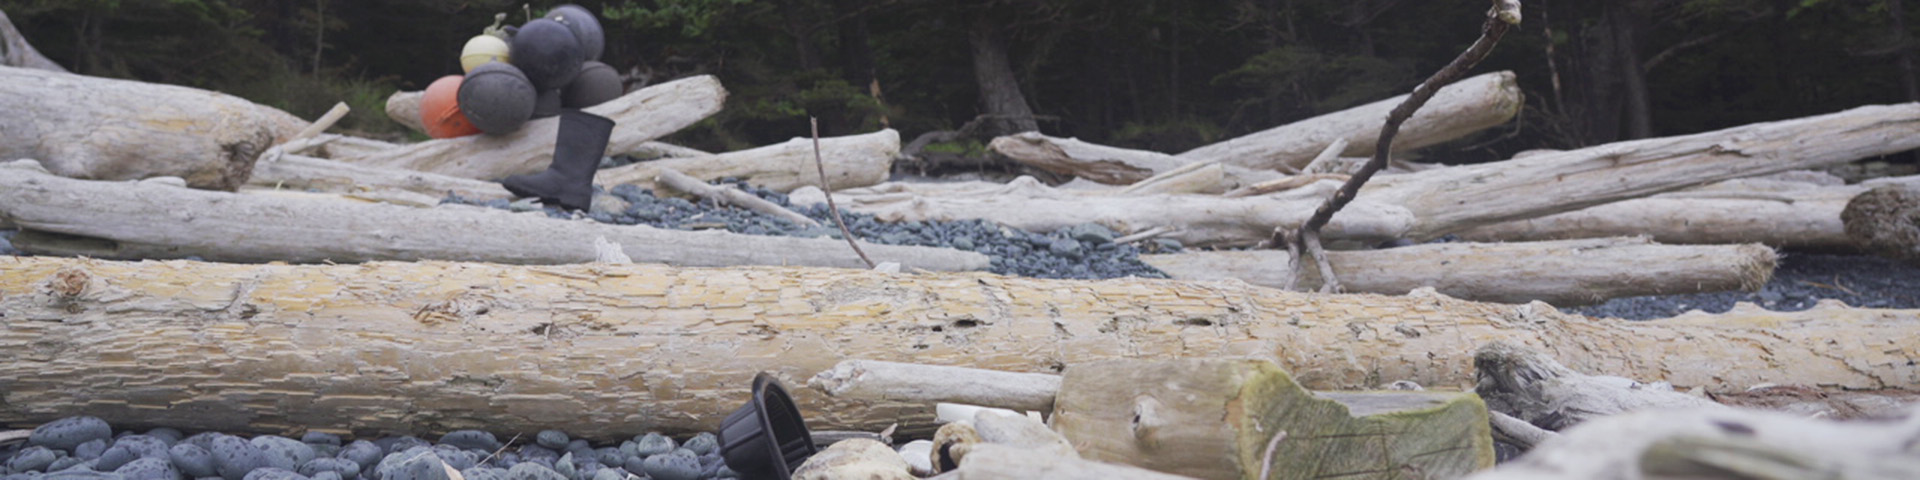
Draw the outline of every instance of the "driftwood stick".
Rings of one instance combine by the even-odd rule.
[[[1329,173],[1303,173],[1303,174],[1284,177],[1247,186],[1225,193],[1222,197],[1233,198],[1262,195],[1299,188],[1313,183],[1325,180],[1344,182],[1348,181],[1351,177],[1350,175]]]
[[[1023,411],[1050,412],[1061,381],[1060,376],[1048,374],[1005,372],[981,369],[866,360],[847,360],[817,374],[808,381],[808,385],[830,397],[925,403],[958,403]]]
[[[1358,195],[1360,189],[1376,173],[1386,167],[1390,158],[1394,138],[1398,133],[1401,125],[1414,115],[1441,88],[1455,81],[1483,59],[1494,47],[1511,27],[1520,21],[1518,0],[1494,0],[1492,9],[1488,11],[1481,37],[1463,53],[1414,89],[1406,100],[1392,110],[1380,132],[1372,159],[1317,209],[1311,217],[1299,227],[1295,240],[1302,242],[1304,253],[1313,256],[1320,269],[1322,281],[1320,292],[1340,292],[1340,282],[1321,252],[1319,233],[1335,213],[1342,209]],[[1301,261],[1290,262],[1294,269],[1301,268]]]
[[[299,140],[313,137],[322,133],[350,113],[351,109],[346,102],[339,102],[313,123],[293,136],[290,140]]]
[[[1114,193],[1121,195],[1132,195],[1182,193],[1219,193],[1225,190],[1226,183],[1225,168],[1216,162],[1199,162],[1186,165],[1158,174],[1125,187]]]
[[[1556,432],[1544,429],[1499,411],[1489,411],[1490,422],[1492,429],[1492,434],[1496,440],[1512,444],[1523,450],[1529,450],[1538,445],[1558,436]]]
[[[822,191],[825,197],[830,216],[838,227],[848,245],[870,269],[876,268],[877,264],[860,248],[855,237],[850,231],[833,199],[831,186],[825,168],[825,162],[821,153],[819,132],[817,118],[810,117],[811,135],[814,157],[814,161],[820,182],[818,186]]]
[[[670,168],[704,181],[726,178],[733,178],[776,191],[789,192],[802,187],[819,185],[822,180],[814,163],[813,139],[803,136],[782,143],[738,151],[701,156],[663,158],[599,171],[595,178],[596,184],[608,187],[621,184],[632,184],[651,189],[659,169]],[[899,133],[891,129],[863,134],[819,139],[826,164],[827,180],[834,189],[845,189],[874,185],[887,180],[894,157],[899,153]]]
[[[784,220],[795,225],[806,226],[819,226],[818,222],[806,216],[759,197],[729,186],[715,186],[672,169],[661,169],[657,182],[670,188],[724,205],[732,205]]]
[[[348,163],[296,154],[286,154],[271,162],[263,158],[248,181],[250,187],[321,192],[325,193],[386,195],[401,192],[438,198],[453,194],[471,200],[511,199],[515,197],[498,183],[461,177]]]
[[[1347,138],[1337,138],[1316,156],[1300,171],[1304,174],[1311,174],[1328,173],[1332,163],[1350,145]]]
[[[38,52],[24,37],[12,23],[4,11],[0,11],[0,65],[24,68],[29,68],[61,73],[70,73],[66,69]]]

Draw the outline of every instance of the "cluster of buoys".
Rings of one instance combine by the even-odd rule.
[[[605,45],[604,32],[596,17],[584,7],[568,4],[551,9],[545,17],[531,20],[518,27],[499,27],[504,15],[498,16],[495,25],[466,42],[459,59],[465,75],[450,75],[436,80],[425,91],[421,105],[422,122],[432,138],[451,138],[481,133],[500,135],[516,131],[529,120],[557,115],[564,109],[586,108],[617,98],[625,92],[620,77],[611,67],[598,61]]]

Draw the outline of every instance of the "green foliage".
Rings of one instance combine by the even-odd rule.
[[[1395,95],[1415,77],[1408,64],[1378,57],[1326,53],[1311,47],[1298,45],[1273,48],[1250,59],[1244,64],[1215,78],[1213,84],[1238,87],[1254,94],[1242,97],[1239,103],[1244,106],[1255,106],[1269,102],[1290,105],[1299,115],[1310,115],[1329,112]]]
[[[339,102],[346,102],[351,109],[351,113],[337,124],[336,130],[352,132],[371,137],[393,140],[405,139],[408,129],[388,118],[385,112],[386,98],[396,90],[391,80],[369,80],[333,75],[316,76],[300,73],[288,68],[280,68],[252,81],[236,84],[227,92],[261,104],[278,108],[305,119],[318,118]]]
[[[700,38],[707,35],[715,25],[734,13],[739,7],[752,3],[752,0],[651,0],[642,5],[631,0],[627,0],[618,5],[609,6],[603,10],[602,16],[611,21],[620,22],[635,28],[651,30],[665,30],[678,24],[678,33],[685,38]]]
[[[969,157],[978,157],[986,154],[986,144],[974,139],[961,140],[963,141],[930,143],[923,148],[924,152],[931,153],[950,154]]]
[[[1188,117],[1151,123],[1127,122],[1113,135],[1111,142],[1117,146],[1163,152],[1179,152],[1225,139],[1225,131],[1218,125],[1205,119]]]

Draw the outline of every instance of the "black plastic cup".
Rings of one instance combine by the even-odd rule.
[[[752,396],[747,403],[724,419],[717,435],[723,457],[728,467],[739,475],[742,480],[789,480],[792,472],[818,451],[798,409],[785,389],[770,374],[763,372],[755,376],[752,386]]]

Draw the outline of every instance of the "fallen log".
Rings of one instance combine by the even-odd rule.
[[[1296,122],[1183,152],[1175,156],[1190,161],[1213,161],[1260,170],[1299,171],[1335,139],[1346,139],[1350,145],[1339,155],[1347,157],[1369,157],[1373,155],[1382,122],[1393,108],[1405,100],[1406,94]],[[1518,113],[1522,104],[1522,96],[1513,72],[1501,71],[1466,78],[1440,89],[1428,103],[1404,123],[1393,144],[1394,151],[1405,152],[1455,139],[1508,121]]]
[[[192,188],[235,190],[247,180],[258,155],[306,126],[306,122],[287,113],[221,93],[184,87],[0,66],[0,109],[9,113],[0,116],[0,161],[28,158],[38,159],[54,174],[75,178],[110,180],[132,180],[163,176],[183,177]]]
[[[507,432],[558,428],[588,439],[654,429],[670,432],[707,431],[745,400],[753,374],[765,370],[793,386],[847,358],[916,362],[1019,372],[1055,372],[1069,364],[1120,358],[1263,358],[1276,361],[1307,389],[1369,389],[1402,379],[1435,388],[1471,384],[1473,348],[1497,339],[1537,349],[1578,370],[1636,378],[1664,378],[1677,387],[1729,393],[1760,383],[1815,384],[1834,389],[1910,389],[1920,382],[1920,311],[1817,307],[1808,311],[1754,313],[1722,322],[1710,316],[1639,322],[1600,320],[1560,313],[1545,304],[1497,305],[1443,297],[1302,294],[1240,284],[1141,279],[1074,281],[1027,279],[976,273],[911,275],[854,270],[776,267],[686,268],[644,264],[539,266],[430,262],[311,265],[112,261],[47,257],[0,257],[0,424],[30,425],[80,413],[143,425],[287,433],[319,424],[363,434],[479,428]],[[833,400],[809,389],[791,390],[811,428],[876,431],[898,421],[909,432],[929,426],[932,408],[918,403]]]
[[[43,55],[29,43],[13,24],[4,11],[0,11],[0,66],[27,68],[63,73],[69,73],[66,69]]]
[[[361,165],[301,155],[285,155],[274,161],[258,163],[254,173],[248,184],[252,186],[278,189],[282,188],[316,192],[388,195],[401,192],[438,198],[451,194],[474,200],[487,200],[513,198],[512,194],[496,182],[415,171]]]
[[[1468,480],[1584,480],[1604,478],[1691,479],[1798,479],[1831,478],[1889,480],[1920,478],[1920,458],[1911,451],[1915,438],[1920,438],[1920,412],[1902,422],[1840,422],[1807,418],[1791,414],[1730,409],[1649,410],[1599,419],[1551,439],[1520,459],[1471,476]]]
[[[386,100],[385,111],[389,118],[416,132],[426,133],[419,114],[420,102],[424,95],[424,91],[396,91]],[[609,151],[609,154],[629,154],[644,158],[706,156],[711,154],[690,148],[654,141],[647,141],[635,148],[620,152]]]
[[[333,158],[344,162],[488,180],[542,170],[551,162],[559,120],[555,117],[529,121],[517,131],[504,135],[477,135],[427,141],[374,152]],[[584,110],[591,113],[613,119],[616,123],[606,152],[619,153],[638,148],[643,143],[682,129],[715,113],[720,109],[727,93],[713,76],[697,76],[651,86]]]
[[[1869,183],[1825,185],[1798,181],[1767,179],[1736,179],[1696,188],[1610,203],[1564,213],[1476,227],[1456,233],[1466,241],[1530,241],[1634,235],[1648,235],[1658,242],[1672,244],[1718,244],[1755,242],[1776,247],[1826,251],[1851,251],[1857,248],[1842,219],[1842,211],[1857,196],[1879,185],[1903,182],[1920,184],[1920,176]]]
[[[1347,292],[1397,295],[1421,288],[1431,288],[1450,297],[1504,303],[1544,302],[1561,307],[1591,304],[1622,297],[1757,289],[1770,279],[1778,257],[1772,249],[1758,244],[1724,245],[1659,245],[1641,237],[1517,243],[1461,243],[1427,244],[1377,250],[1327,251],[1328,259]],[[1140,256],[1142,261],[1180,280],[1239,279],[1258,286],[1315,289],[1321,282],[1317,268],[1293,269],[1285,250],[1250,250],[1246,251],[1206,251]]]
[[[1331,221],[1323,233],[1324,239],[1374,241],[1397,239],[1426,240],[1481,225],[1542,216],[1731,179],[1826,166],[1920,147],[1920,135],[1910,135],[1920,124],[1920,103],[1867,107],[1819,116],[1750,125],[1691,135],[1631,141],[1485,164],[1437,169],[1377,178],[1363,189],[1358,198]],[[1062,193],[1028,178],[1003,187],[995,195],[971,194],[958,198],[905,194],[884,189],[835,192],[843,208],[878,215],[888,221],[917,220],[985,219],[1028,230],[1045,232],[1093,221],[1125,234],[1162,226],[1176,229],[1167,236],[1192,246],[1249,245],[1269,239],[1275,228],[1297,226],[1339,185],[1324,181],[1289,191],[1255,197],[1229,198],[1194,195],[1161,195],[1098,198]]]
[[[609,187],[620,184],[634,184],[653,189],[662,169],[672,169],[703,181],[733,177],[769,189],[785,192],[804,186],[820,185],[820,176],[814,163],[815,147],[810,138],[795,138],[784,143],[708,156],[680,158],[665,158],[602,170],[595,176],[595,183]],[[890,172],[892,159],[899,154],[899,134],[889,128],[872,133],[819,139],[819,152],[834,190],[868,186],[885,181]]]
[[[172,187],[149,182],[127,183],[72,180],[34,170],[30,161],[0,165],[0,214],[25,229],[59,233],[169,249],[177,254],[217,261],[250,262],[359,262],[381,260],[455,260],[526,264],[589,263],[599,258],[593,241],[600,237],[621,245],[634,261],[706,266],[751,265],[806,265],[857,268],[865,266],[839,239],[744,235],[717,231],[691,232],[551,219],[542,214],[522,215],[482,208],[418,208],[384,204],[223,193]],[[976,253],[925,247],[862,245],[876,259],[929,270],[976,270],[988,268],[988,257]]]
[[[1710,399],[1674,391],[1671,385],[1661,382],[1581,373],[1565,366],[1545,354],[1522,346],[1497,341],[1481,346],[1475,353],[1476,386],[1474,392],[1486,401],[1486,407],[1547,430],[1560,431],[1594,419],[1640,410],[1706,408],[1725,408]]]
[[[723,205],[736,206],[772,217],[781,219],[798,226],[818,226],[819,222],[767,200],[730,186],[717,186],[709,184],[672,169],[660,169],[661,175],[657,178],[658,182],[672,189]]]
[[[1024,164],[1050,172],[1073,176],[1109,185],[1130,185],[1154,176],[1195,164],[1207,162],[1184,159],[1158,152],[1120,148],[1089,143],[1073,138],[1050,137],[1036,132],[1026,132],[995,138],[988,146],[989,150]],[[1230,189],[1282,177],[1278,172],[1251,169],[1237,165],[1221,163]]]

